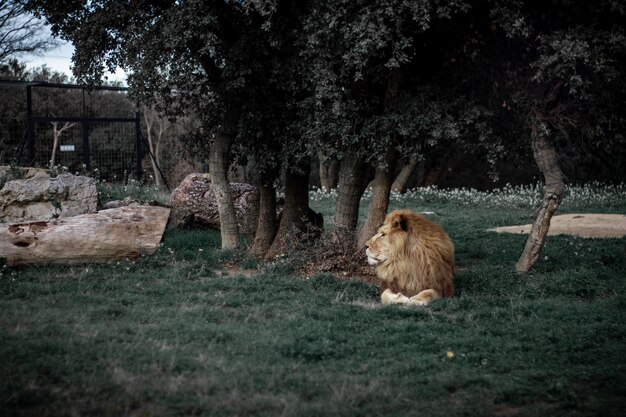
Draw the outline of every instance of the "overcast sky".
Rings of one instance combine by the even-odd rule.
[[[20,58],[26,63],[28,68],[39,67],[44,64],[52,70],[65,73],[71,76],[72,74],[70,67],[71,65],[71,58],[74,47],[69,43],[65,43],[53,50],[47,52],[41,56],[29,55],[24,55]]]

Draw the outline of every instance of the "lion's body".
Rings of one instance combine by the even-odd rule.
[[[418,304],[424,304],[433,299],[454,296],[454,245],[446,233],[440,226],[425,218],[408,210],[396,210],[388,215],[376,234],[366,244],[369,264],[376,266],[377,277],[382,281],[382,289],[392,291],[383,291],[382,302],[414,302]],[[391,295],[399,300],[390,301]]]

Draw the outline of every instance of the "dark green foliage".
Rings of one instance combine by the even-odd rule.
[[[480,158],[482,168],[496,169],[499,158],[507,158],[508,163],[532,164],[528,152],[529,124],[545,105],[545,95],[557,84],[564,86],[557,110],[549,119],[563,153],[563,167],[570,180],[588,179],[594,171],[604,180],[615,181],[624,176],[624,120],[625,8],[619,1],[605,0],[584,3],[568,0],[506,2],[498,0],[472,1],[384,0],[373,6],[361,1],[180,1],[150,2],[111,0],[97,2],[29,0],[26,7],[46,17],[55,33],[72,40],[76,46],[75,67],[82,80],[98,82],[105,67],[123,66],[130,74],[129,83],[136,95],[155,102],[170,115],[193,114],[202,119],[202,126],[187,136],[197,155],[204,155],[214,133],[224,128],[239,139],[232,151],[241,162],[256,161],[259,175],[275,172],[280,163],[291,168],[320,149],[330,156],[340,157],[356,149],[374,164],[390,145],[398,147],[404,157],[419,151],[432,167],[466,162],[469,155]]]
[[[561,168],[571,181],[581,180],[594,170],[596,179],[618,181],[624,177],[624,136],[621,132],[625,122],[622,110],[614,111],[623,106],[626,89],[624,73],[626,63],[625,34],[626,13],[623,4],[611,0],[586,3],[566,0],[555,0],[544,2],[493,2],[491,30],[482,36],[486,46],[472,59],[474,71],[468,71],[466,81],[472,90],[481,83],[485,83],[481,90],[489,95],[497,124],[511,136],[528,136],[528,126],[537,115],[554,133],[554,139],[562,155]],[[565,86],[555,103],[546,103],[547,94],[557,85]],[[556,106],[549,114],[544,114],[550,106]]]

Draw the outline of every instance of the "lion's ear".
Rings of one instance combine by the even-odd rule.
[[[393,221],[392,223],[393,229],[399,229],[405,232],[409,231],[408,230],[408,223],[407,219],[403,216],[397,216]]]
[[[405,217],[401,217],[399,221],[399,225],[402,231],[406,232],[408,231],[408,223],[406,218]]]

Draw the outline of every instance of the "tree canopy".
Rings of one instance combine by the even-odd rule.
[[[601,161],[609,178],[623,178],[625,82],[625,9],[621,1],[527,0],[386,0],[375,3],[349,0],[146,1],[134,0],[70,1],[26,0],[27,8],[48,20],[54,33],[75,43],[75,73],[82,81],[97,82],[105,70],[121,66],[130,74],[128,82],[134,93],[174,115],[194,113],[203,121],[189,142],[199,153],[207,153],[215,183],[223,192],[220,214],[228,225],[229,199],[224,180],[229,160],[254,160],[259,181],[269,184],[281,168],[295,175],[319,151],[342,162],[340,195],[335,223],[354,232],[364,180],[375,174],[382,179],[398,159],[419,153],[424,158],[460,158],[469,153],[481,154],[494,168],[499,157],[513,156],[543,129],[550,129],[549,143],[565,149],[577,149],[578,162],[565,167],[566,174],[586,164]],[[237,227],[224,227],[222,238],[236,246]],[[380,199],[388,198],[388,189],[381,190]]]

